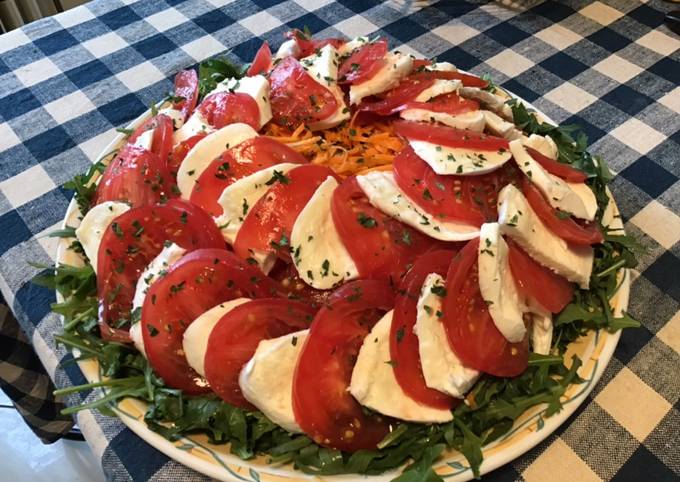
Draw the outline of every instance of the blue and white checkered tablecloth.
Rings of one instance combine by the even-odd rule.
[[[285,30],[306,26],[322,36],[381,34],[402,51],[448,61],[479,74],[488,73],[502,86],[528,100],[560,123],[579,123],[587,131],[594,152],[603,156],[618,174],[611,186],[629,230],[649,249],[641,258],[632,291],[630,312],[644,324],[641,329],[624,331],[615,355],[595,391],[563,427],[535,449],[486,477],[490,480],[575,480],[660,481],[680,478],[680,118],[680,39],[663,25],[664,13],[673,7],[658,0],[473,2],[449,1],[434,2],[342,0],[146,0],[142,1],[98,0],[0,36],[0,289],[57,386],[85,382],[75,364],[59,365],[72,357],[52,340],[60,321],[48,311],[55,294],[28,283],[35,272],[25,261],[50,263],[55,252],[55,239],[43,237],[60,223],[71,196],[61,184],[85,170],[115,134],[115,127],[123,126],[171,89],[174,72],[229,49],[231,58],[246,62],[265,39],[277,47]],[[83,411],[77,421],[110,480],[204,480],[201,476],[174,462],[140,440],[117,419]],[[6,366],[12,340],[5,330],[0,336],[0,350]],[[17,386],[21,384],[21,363],[14,359],[9,367]],[[41,398],[33,388],[30,399]]]

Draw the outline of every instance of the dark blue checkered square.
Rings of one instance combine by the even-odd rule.
[[[621,469],[611,480],[611,482],[638,482],[643,480],[656,481],[671,481],[678,480],[678,476],[664,464],[642,444],[630,458]]]
[[[127,94],[99,108],[99,112],[106,117],[111,124],[115,126],[120,126],[140,115],[146,108],[134,94]]]
[[[214,12],[209,12],[193,19],[194,23],[204,29],[208,33],[212,33],[230,25],[233,23],[233,19],[221,11],[212,11]]]
[[[69,48],[78,44],[78,40],[71,35],[68,31],[62,30],[41,38],[34,41],[34,44],[47,56],[49,56]]]
[[[658,62],[651,66],[648,70],[658,76],[676,85],[680,85],[680,60],[675,60],[669,57],[665,57]]]
[[[653,99],[635,91],[626,85],[620,85],[601,98],[603,100],[632,116],[633,116],[645,108],[653,102]]]
[[[559,51],[558,53],[546,59],[538,65],[566,80],[568,80],[574,77],[580,73],[588,69],[588,66],[568,55]]]
[[[425,28],[407,17],[405,17],[397,21],[383,27],[383,31],[392,36],[398,39],[402,42],[408,41],[422,35],[428,31]]]
[[[643,275],[658,287],[662,291],[672,297],[677,301],[680,301],[680,283],[678,283],[678,273],[680,273],[680,259],[670,252],[665,252],[643,272]]]
[[[112,30],[116,30],[131,24],[142,19],[141,17],[135,13],[133,9],[128,6],[125,6],[109,12],[103,15],[99,16],[99,20],[109,27]]]
[[[110,78],[113,74],[102,61],[95,59],[85,64],[68,71],[64,73],[78,88],[82,89],[90,85],[105,79]]]
[[[312,33],[319,32],[329,27],[329,24],[324,21],[313,13],[307,13],[307,14],[292,20],[288,23],[288,27],[303,30],[307,26]]]
[[[485,31],[484,34],[495,40],[497,42],[507,47],[510,47],[530,36],[530,34],[508,23],[502,23]]]
[[[656,197],[663,193],[667,189],[678,179],[675,176],[662,167],[658,165],[647,157],[643,157],[621,172],[621,175],[638,186],[651,196]]]
[[[62,126],[57,126],[46,131],[24,142],[25,146],[38,161],[46,160],[75,146],[73,141],[67,134]]]
[[[533,13],[540,15],[553,21],[554,22],[558,22],[568,17],[574,13],[573,9],[561,2],[549,0],[538,5],[531,9]]]
[[[23,89],[0,98],[0,116],[6,120],[13,119],[30,111],[39,107],[41,104],[32,93],[29,89]]]
[[[4,234],[0,238],[0,254],[4,253],[9,249],[29,239],[33,235],[29,229],[16,211],[10,211],[0,217],[0,232]]]
[[[645,25],[652,28],[656,28],[664,23],[665,14],[646,5],[642,5],[627,13],[628,17],[632,18]]]
[[[625,47],[630,44],[630,40],[611,29],[604,27],[586,38],[592,42],[604,48],[609,52],[613,53]]]
[[[158,34],[145,39],[133,45],[133,47],[147,59],[151,59],[175,50],[177,47],[172,41],[162,34]]]

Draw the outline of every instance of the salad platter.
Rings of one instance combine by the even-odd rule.
[[[244,69],[218,58],[176,75],[174,91],[125,129],[105,148],[98,164],[66,186],[76,191],[62,226],[56,264],[34,280],[58,291],[54,310],[64,317],[64,332],[54,338],[73,350],[88,384],[56,391],[61,395],[97,387],[102,397],[66,410],[67,414],[92,407],[117,416],[142,439],[177,461],[218,480],[355,480],[360,473],[370,480],[467,480],[497,468],[531,449],[566,421],[597,383],[615,348],[622,328],[638,326],[627,314],[633,241],[627,236],[606,183],[611,177],[604,161],[587,153],[585,138],[570,127],[558,127],[530,105],[485,79],[458,70],[450,63],[417,59],[393,50],[381,39],[318,39],[294,30],[274,55],[266,42]]]

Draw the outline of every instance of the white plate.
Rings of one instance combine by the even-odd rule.
[[[143,418],[147,408],[145,403],[135,399],[125,399],[119,403],[117,411],[124,424],[148,443],[171,458],[201,473],[222,481],[274,482],[296,480],[320,480],[336,482],[355,481],[359,478],[371,482],[387,482],[396,476],[400,471],[392,471],[376,476],[359,476],[355,474],[319,477],[311,476],[293,469],[291,465],[275,466],[267,465],[265,456],[245,461],[229,453],[228,445],[212,445],[205,436],[195,435],[185,437],[174,443],[147,428]],[[570,386],[563,399],[564,408],[559,413],[547,418],[542,418],[547,405],[540,405],[527,410],[517,421],[509,433],[483,449],[484,460],[480,469],[483,475],[509,462],[525,453],[542,441],[567,420],[593,389],[606,367],[614,351],[620,336],[620,330],[613,334],[603,330],[590,333],[570,345],[564,360],[569,360],[572,353],[577,354],[584,363],[577,373],[587,381],[583,384]],[[474,477],[464,457],[456,451],[450,450],[434,466],[437,472],[451,481],[467,481]],[[628,272],[620,271],[621,285],[611,304],[615,314],[619,316],[628,306],[630,279]],[[69,250],[70,240],[61,239],[57,253],[57,263],[79,265],[83,262],[79,255]],[[77,362],[88,382],[99,381],[98,362],[91,360]],[[624,229],[613,200],[611,201],[602,223],[616,229]],[[76,202],[72,201],[68,207],[63,226],[78,227],[80,214]],[[119,134],[102,152],[102,156],[119,146],[125,139],[124,134]],[[133,129],[150,115],[148,111],[127,126]],[[548,117],[539,112],[547,122],[552,122]],[[535,110],[531,104],[522,101],[529,107]]]

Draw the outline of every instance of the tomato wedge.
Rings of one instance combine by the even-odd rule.
[[[561,178],[568,182],[577,183],[585,182],[587,179],[587,175],[583,172],[567,164],[556,161],[544,155],[537,150],[530,147],[525,147],[530,156],[545,169],[551,174]]]
[[[183,200],[175,199],[164,205],[146,206],[131,209],[117,218],[105,231],[99,248],[97,272],[97,288],[100,305],[101,334],[105,339],[114,334],[127,338],[126,329],[121,333],[110,330],[126,325],[130,318],[130,311],[137,281],[142,272],[147,266],[161,251],[166,241],[171,241],[188,250],[203,248],[224,248],[224,242],[211,217],[196,206]]]
[[[197,143],[208,135],[207,133],[199,133],[177,144],[170,153],[168,160],[168,168],[173,176],[176,176],[182,162],[188,153]]]
[[[247,76],[253,76],[266,73],[271,67],[272,61],[272,54],[268,42],[264,41],[261,47],[257,52],[251,65],[247,71]]]
[[[331,209],[334,223],[344,244],[358,268],[359,273],[362,278],[389,280],[394,283],[398,283],[409,265],[418,256],[430,250],[445,246],[442,242],[434,240],[411,227],[386,215],[371,205],[358,184],[354,176],[343,181],[334,192]]]
[[[401,120],[397,120],[393,124],[397,134],[409,140],[418,140],[455,148],[464,148],[485,151],[497,151],[501,149],[509,150],[509,141],[505,139],[489,135],[456,128]]]
[[[433,112],[445,113],[453,115],[458,115],[479,110],[479,103],[474,100],[465,99],[454,93],[451,93],[438,96],[431,100],[426,102],[419,102],[411,101],[406,103],[404,107],[407,109],[421,109]]]
[[[528,178],[523,177],[521,187],[522,191],[528,202],[539,218],[553,233],[571,244],[584,246],[602,243],[604,239],[603,235],[596,222],[590,223],[584,226],[578,223],[567,213],[553,208],[538,189],[531,182]]]
[[[268,137],[260,136],[249,139],[226,151],[222,155],[211,162],[201,174],[194,186],[189,199],[215,217],[222,214],[222,208],[217,202],[225,188],[237,180],[267,167],[282,163],[294,163],[303,164],[308,162],[303,156],[284,144]]]
[[[171,118],[166,115],[160,114],[144,121],[128,138],[128,144],[134,144],[141,135],[145,132],[153,129],[153,139],[150,151],[157,155],[162,162],[167,162],[169,153],[172,148],[172,133],[174,129]]]
[[[201,394],[209,391],[207,382],[188,365],[182,350],[183,334],[189,324],[204,312],[223,302],[240,297],[259,298],[270,297],[278,294],[278,286],[258,269],[248,264],[226,249],[200,249],[186,255],[170,267],[166,275],[152,284],[147,293],[142,310],[142,330],[145,348],[149,362],[156,372],[169,386],[183,390],[187,394]]]
[[[245,399],[239,385],[239,377],[241,370],[255,352],[261,340],[274,338],[307,328],[316,314],[317,309],[303,302],[277,298],[270,298],[251,301],[238,306],[227,313],[217,322],[210,334],[205,357],[205,374],[212,390],[226,402],[237,407],[253,410],[257,409]]]
[[[181,71],[175,76],[174,85],[174,95],[183,99],[178,102],[174,103],[174,108],[182,113],[183,120],[186,121],[196,106],[199,92],[199,83],[198,76],[195,70],[191,69]]]
[[[352,451],[363,449],[375,449],[377,444],[389,432],[390,424],[387,418],[365,412],[348,390],[355,361],[364,339],[377,320],[376,310],[386,311],[392,308],[394,295],[388,283],[372,280],[361,280],[348,283],[336,290],[329,298],[328,303],[318,312],[311,326],[309,335],[299,357],[293,379],[293,408],[296,420],[304,432],[319,444],[341,450]]]
[[[236,92],[218,92],[205,98],[199,106],[198,110],[212,127],[219,129],[227,125],[235,123],[244,123],[249,125],[257,131],[260,127],[260,117],[259,108],[256,101],[248,94]]]
[[[421,288],[427,276],[431,273],[437,273],[445,277],[449,265],[456,251],[446,250],[437,250],[423,255],[416,259],[413,266],[400,283],[397,297],[395,303],[394,314],[390,334],[390,357],[396,363],[392,365],[395,376],[402,390],[411,398],[422,404],[439,409],[450,409],[455,405],[456,399],[436,390],[427,387],[424,378],[420,358],[418,337],[413,331],[416,322],[417,310],[417,301],[420,295]]]
[[[154,204],[173,197],[177,197],[178,191],[174,178],[170,175],[166,163],[159,158],[157,154],[142,148],[127,143],[105,169],[96,191],[96,204],[108,201],[124,201],[135,207]]]
[[[275,122],[285,126],[296,127],[301,123],[313,122],[325,119],[336,111],[338,104],[332,92],[321,85],[312,78],[297,60],[292,57],[286,57],[277,64],[270,73],[270,102]]]
[[[384,58],[388,50],[387,40],[383,39],[378,41],[365,44],[350,55],[340,66],[338,73],[338,80],[340,83],[353,84],[360,84],[372,78],[387,63]]]
[[[570,303],[573,298],[575,289],[572,283],[533,260],[529,255],[510,239],[506,239],[509,250],[509,262],[511,271],[519,292],[526,299],[530,298],[534,300],[547,310],[553,313],[557,313]]]
[[[263,253],[276,253],[284,259],[290,259],[290,247],[289,240],[293,226],[300,212],[305,206],[320,184],[326,180],[329,176],[337,178],[333,171],[325,166],[309,164],[292,169],[279,182],[274,182],[267,192],[251,209],[236,237],[233,247],[236,254],[245,259],[251,257],[254,250]]]
[[[327,45],[331,45],[336,49],[345,43],[345,40],[337,38],[314,39],[297,29],[290,30],[284,34],[285,37],[290,39],[294,38],[296,41],[301,52],[301,57],[306,57],[315,53],[315,51]]]
[[[528,365],[528,335],[523,341],[516,343],[509,343],[498,330],[489,313],[487,305],[480,293],[477,263],[478,238],[468,242],[451,263],[447,276],[443,321],[448,340],[452,348],[465,365],[483,372],[500,377],[512,377],[521,374]]]

